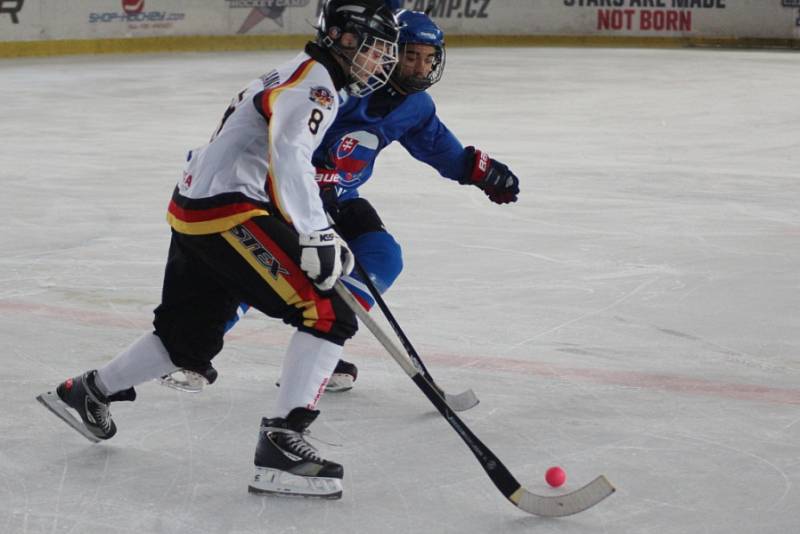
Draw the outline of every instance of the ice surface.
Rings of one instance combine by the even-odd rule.
[[[365,191],[404,248],[406,269],[386,299],[435,378],[450,392],[474,388],[482,403],[462,418],[530,491],[547,495],[576,488],[604,472],[619,492],[590,511],[558,521],[526,516],[503,499],[464,445],[365,329],[346,348],[361,370],[355,390],[321,400],[322,416],[312,429],[324,454],[345,464],[344,499],[322,502],[251,496],[246,492],[260,417],[270,412],[288,327],[252,313],[232,333],[215,363],[221,375],[217,383],[195,396],[144,383],[136,403],[112,406],[120,432],[111,442],[92,445],[37,404],[33,397],[71,375],[102,364],[149,328],[152,308],[157,304],[169,235],[164,212],[187,149],[206,142],[239,87],[294,54],[282,52],[83,57],[0,61],[0,211],[0,298],[2,357],[0,431],[0,533],[478,533],[785,534],[800,529],[800,156],[798,151],[800,55],[779,51],[500,49],[451,49],[445,79],[433,89],[441,117],[465,144],[475,144],[512,167],[522,180],[520,202],[509,207],[492,206],[478,190],[448,182],[395,146],[386,151]],[[546,487],[543,474],[550,465],[564,466],[569,480],[561,491]]]

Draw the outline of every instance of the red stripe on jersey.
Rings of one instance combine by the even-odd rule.
[[[180,207],[174,200],[171,200],[168,208],[168,212],[178,219],[188,223],[210,221],[253,210],[263,210],[262,207],[252,203],[237,203],[214,208],[202,209],[188,209]]]
[[[307,310],[313,307],[316,311],[317,318],[313,326],[315,330],[327,333],[332,329],[336,317],[332,302],[327,298],[322,297],[317,291],[310,280],[299,267],[271,237],[252,221],[248,221],[243,224],[252,234],[261,243],[272,253],[280,264],[287,266],[291,275],[281,277],[293,288],[302,302],[309,303],[304,306]],[[313,317],[306,316],[305,310],[303,314],[307,320],[313,320]]]
[[[331,300],[326,298],[321,298],[315,302],[317,311],[318,319],[314,327],[314,328],[323,332],[329,332],[333,326],[336,317]]]

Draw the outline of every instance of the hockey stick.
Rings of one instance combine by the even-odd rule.
[[[613,493],[615,489],[603,475],[598,476],[595,480],[573,492],[558,496],[544,496],[533,494],[523,487],[519,483],[488,447],[482,443],[451,409],[442,395],[421,372],[407,355],[402,353],[398,347],[355,299],[340,280],[335,286],[336,292],[348,305],[414,382],[467,445],[497,488],[510,502],[525,512],[544,517],[558,517],[570,515],[583,511],[597,504]]]
[[[376,302],[403,346],[409,357],[419,371],[447,402],[452,409],[459,412],[468,410],[478,404],[479,400],[471,388],[458,394],[450,394],[441,389],[436,383],[390,310],[366,271],[354,257],[356,271]]]

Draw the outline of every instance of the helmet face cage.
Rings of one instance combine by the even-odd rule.
[[[328,0],[323,7],[318,24],[318,44],[328,48],[349,65],[347,92],[355,96],[365,96],[386,84],[398,61],[398,26],[395,17],[386,7],[382,0]],[[355,46],[343,46],[341,42],[342,34],[353,34],[356,38]]]
[[[396,69],[393,80],[400,88],[408,92],[418,92],[423,91],[439,81],[443,75],[446,56],[443,31],[424,13],[406,10],[402,10],[397,13],[400,26],[400,34],[399,38],[401,59],[401,65]],[[403,73],[402,62],[405,57],[408,45],[429,45],[435,49],[433,60],[430,66],[430,71],[424,76]]]
[[[348,87],[348,93],[360,97],[365,96],[385,85],[394,71],[398,62],[398,50],[397,43],[382,38],[371,36],[364,37],[351,61],[350,68],[350,78],[351,82]]]

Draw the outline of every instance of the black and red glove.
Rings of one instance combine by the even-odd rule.
[[[490,158],[486,153],[479,150],[472,146],[468,146],[464,149],[467,153],[466,169],[463,177],[458,183],[475,185],[481,189],[493,203],[502,204],[516,202],[519,192],[519,179],[506,165]]]

